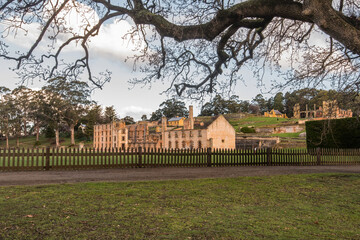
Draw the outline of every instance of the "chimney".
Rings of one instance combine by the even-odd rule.
[[[194,122],[193,111],[193,107],[191,104],[189,107],[189,115],[190,125],[190,129],[194,129]]]
[[[167,130],[167,118],[166,117],[162,117],[162,127],[161,131],[164,132]]]

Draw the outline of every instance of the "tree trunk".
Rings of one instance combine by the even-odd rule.
[[[7,132],[6,135],[6,148],[9,148],[9,137]]]
[[[24,118],[23,122],[24,126],[24,136],[27,136],[27,122]]]
[[[39,125],[40,124],[36,123],[36,141],[39,141],[39,132],[40,130]]]
[[[57,129],[55,129],[55,133],[56,143],[56,147],[60,147],[59,132],[59,130]]]
[[[75,145],[74,130],[74,126],[75,128],[74,124],[70,124],[71,138],[71,145]]]

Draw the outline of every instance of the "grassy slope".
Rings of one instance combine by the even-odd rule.
[[[92,183],[23,187],[0,187],[0,239],[31,239],[54,238],[83,239],[247,239],[360,239],[360,175],[340,174],[319,174],[317,175],[295,175],[264,177],[249,177],[221,179],[120,183]]]
[[[288,124],[294,124],[299,120],[297,119],[288,119],[278,118],[280,119],[267,117],[250,115],[246,117],[241,119],[229,119],[230,124],[235,128],[237,132],[239,132],[241,127],[245,127],[249,126],[256,127],[279,126],[282,126]]]

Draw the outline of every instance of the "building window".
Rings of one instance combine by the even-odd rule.
[[[168,136],[170,139],[171,137],[171,135],[169,131]]]
[[[175,138],[178,138],[178,134],[179,133],[175,132]]]
[[[185,132],[183,130],[182,134],[182,138],[185,138],[186,136]]]
[[[200,141],[198,141],[198,148],[202,148],[202,142]]]
[[[169,142],[168,146],[169,144],[169,149],[173,148],[172,147],[172,144],[170,140]]]
[[[202,137],[202,133],[200,129],[198,132],[198,137]]]
[[[125,129],[122,129],[122,134],[125,134]]]
[[[122,137],[122,141],[125,141],[125,137],[123,135]]]
[[[179,145],[178,141],[175,141],[175,149],[178,149],[179,147]]]
[[[226,140],[222,139],[222,143],[226,142],[224,141]]]
[[[185,141],[182,141],[182,147],[183,149],[186,148],[186,145]]]
[[[194,147],[194,142],[192,141],[190,141],[190,148],[193,149]]]
[[[190,137],[193,137],[193,134],[191,130],[190,133]]]

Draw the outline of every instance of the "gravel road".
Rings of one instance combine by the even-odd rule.
[[[161,180],[189,179],[208,178],[222,178],[246,176],[264,176],[273,175],[296,174],[325,173],[360,173],[360,165],[352,166],[273,166],[269,167],[265,166],[253,167],[223,167],[201,168],[153,168],[131,169],[111,169],[68,171],[34,171],[12,172],[0,172],[0,186],[29,185],[36,185],[83,182],[103,182],[138,181]]]

